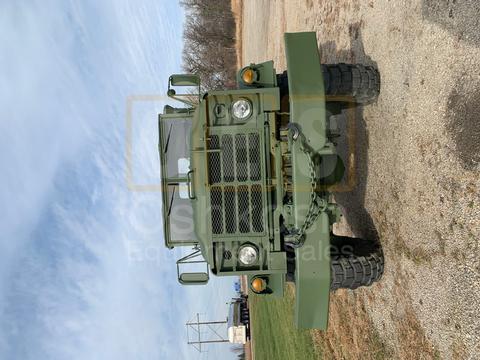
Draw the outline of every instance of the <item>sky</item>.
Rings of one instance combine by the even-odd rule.
[[[204,319],[224,319],[227,312],[226,302],[233,296],[233,279],[212,279],[207,287],[182,287],[177,283],[175,261],[181,252],[164,249],[161,219],[161,193],[130,191],[126,183],[126,101],[129,96],[158,95],[157,101],[134,103],[132,136],[134,180],[140,184],[156,184],[159,180],[157,114],[163,106],[168,76],[181,71],[183,11],[176,2],[164,0],[89,0],[85,1],[61,0],[0,1],[0,167],[0,359],[234,359],[227,345],[209,347],[209,352],[201,355],[187,345],[185,323],[199,311]]]

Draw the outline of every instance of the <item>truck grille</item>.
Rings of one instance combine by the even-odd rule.
[[[208,169],[209,173],[212,230],[212,234],[233,234],[264,233],[263,206],[261,159],[261,144],[258,132],[248,134],[235,134],[211,135],[209,148],[213,150],[221,148],[221,152],[210,152],[208,158]]]

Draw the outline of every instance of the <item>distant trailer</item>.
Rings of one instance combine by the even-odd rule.
[[[250,326],[249,317],[248,302],[247,297],[242,297],[233,299],[230,305],[227,323],[228,338],[230,343],[239,344],[245,344],[250,337]]]

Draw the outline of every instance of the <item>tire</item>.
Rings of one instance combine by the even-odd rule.
[[[381,279],[384,269],[384,260],[383,253],[379,244],[371,241],[361,239],[331,235],[331,277],[330,290],[333,291],[342,288],[351,289],[355,289],[362,286],[369,286]],[[287,269],[286,280],[290,282],[295,282],[295,254],[291,247],[286,247],[287,255]]]
[[[377,99],[380,92],[380,75],[377,69],[372,66],[367,66],[360,64],[350,64],[341,63],[337,64],[322,64],[321,67],[324,80],[325,94],[333,96],[351,96],[356,103],[367,104],[373,102]],[[288,75],[286,71],[277,75],[277,85],[280,89],[280,96],[282,100],[288,93]]]
[[[382,277],[384,269],[384,260],[383,253],[379,244],[366,240],[332,235],[331,240],[331,283],[330,290],[336,290],[342,288],[351,289],[355,289],[361,286],[370,286]]]
[[[367,66],[360,64],[349,64],[341,63],[339,64],[326,64],[321,66],[324,79],[324,83],[326,95],[350,96],[354,98],[355,102],[365,104],[370,103],[376,100],[380,92],[380,75],[377,69],[371,66]]]

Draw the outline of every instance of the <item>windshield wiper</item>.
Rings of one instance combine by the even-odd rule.
[[[173,202],[176,189],[176,186],[174,186],[170,202],[168,210],[167,216],[170,216]]]
[[[171,123],[169,130],[166,141],[164,149],[164,153],[167,153],[168,148],[171,134],[172,130],[173,123],[172,125]]]

